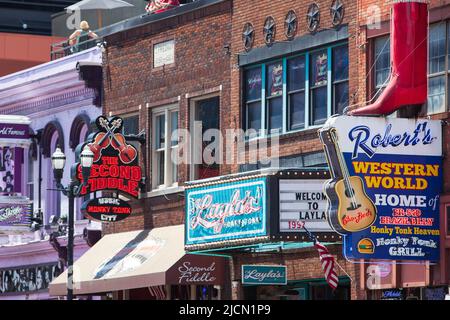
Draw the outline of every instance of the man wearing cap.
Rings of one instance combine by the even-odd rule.
[[[82,21],[80,24],[80,30],[76,30],[69,38],[69,45],[73,47],[72,53],[73,52],[78,52],[82,50],[87,49],[87,44],[83,42],[89,41],[87,40],[91,39],[95,39],[98,38],[98,35],[91,31],[89,25],[87,21]]]

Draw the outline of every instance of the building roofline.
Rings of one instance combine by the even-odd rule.
[[[153,23],[185,14],[217,4],[229,1],[230,0],[199,0],[194,2],[179,6],[161,13],[155,14],[146,14],[130,18],[116,23],[99,30],[98,29],[99,35],[106,38],[110,36]]]

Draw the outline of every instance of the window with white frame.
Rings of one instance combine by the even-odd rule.
[[[305,129],[323,124],[332,113],[341,112],[348,104],[349,99],[348,78],[348,46],[345,42],[332,46],[271,61],[254,66],[247,67],[244,71],[243,110],[243,119],[242,123],[245,130],[254,129],[260,136],[263,132],[269,134],[284,133]]]
[[[176,154],[178,146],[178,137],[175,136],[174,131],[178,129],[178,105],[166,107],[155,109],[152,114],[153,141],[152,146],[152,183],[153,189],[163,188],[177,185],[178,180],[177,171],[177,162],[172,160]]]
[[[375,58],[374,71],[375,84],[374,86],[375,92],[373,93],[374,97],[374,101],[382,92],[387,85],[390,72],[390,40],[389,36],[382,36],[384,37],[379,37],[374,40],[374,54]]]
[[[447,31],[450,30],[450,23],[448,28],[444,21],[443,23],[440,23],[431,25],[429,29],[429,43],[428,80],[428,98],[427,113],[430,114],[444,112],[446,109],[446,84],[448,81],[448,73],[449,67],[446,66],[447,55],[449,50],[447,49],[450,44],[447,46],[448,38]]]

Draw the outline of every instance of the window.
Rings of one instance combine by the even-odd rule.
[[[341,112],[348,104],[349,98],[348,51],[347,44],[337,44],[330,47],[321,49],[311,52],[302,53],[250,67],[244,70],[243,126],[245,130],[253,129],[258,134],[276,134],[306,129],[310,127],[322,125],[333,112]],[[247,135],[251,138],[251,134],[247,130]]]
[[[348,106],[349,98],[349,71],[348,50],[348,46],[341,46],[339,47],[333,48],[333,110],[335,114],[342,114],[344,109]]]
[[[430,25],[429,29],[428,48],[428,91],[427,114],[431,114],[443,112],[447,110],[446,104],[450,105],[450,46],[450,24],[448,21]],[[375,58],[374,71],[374,86],[375,90],[373,99],[377,98],[387,84],[390,72],[390,45],[389,36],[385,36],[374,39],[374,54]]]
[[[267,77],[266,100],[267,112],[266,110],[267,118],[267,126],[269,133],[276,133],[282,131],[283,97],[283,69],[282,62],[277,62],[267,66]]]
[[[375,85],[375,92],[373,93],[374,97],[374,101],[382,93],[387,84],[390,73],[390,40],[389,36],[375,38],[374,49],[375,63],[374,67]]]
[[[217,149],[212,146],[213,144],[220,145],[220,141],[215,141],[218,137],[212,135],[210,136],[204,134],[209,130],[220,129],[219,122],[220,99],[218,95],[213,97],[197,99],[193,100],[191,106],[192,106],[193,116],[191,124],[191,129],[195,123],[196,127],[201,124],[201,141],[196,140],[198,135],[194,133],[193,146],[193,150],[192,154],[199,152],[201,156],[192,161],[193,165],[191,167],[191,180],[210,178],[209,177],[219,176],[219,169],[220,161],[214,161],[220,159]],[[210,156],[210,160],[205,158],[206,154]],[[209,133],[213,133],[211,130]]]
[[[153,130],[152,181],[153,189],[169,187],[177,183],[178,179],[177,174],[177,165],[175,161],[172,161],[172,156],[178,146],[178,138],[173,136],[174,131],[178,129],[178,112],[177,105],[165,108],[159,108],[153,112]]]
[[[323,124],[327,118],[327,99],[328,91],[327,93],[328,75],[328,56],[325,50],[312,54],[311,59],[311,104],[312,108],[311,119],[311,124],[316,125]]]
[[[124,135],[128,135],[132,134],[136,135],[139,134],[139,115],[134,115],[130,116],[124,116],[122,117],[123,121],[123,128],[122,130]]]
[[[254,68],[256,69],[251,69],[246,72],[245,83],[245,118],[246,128],[255,130],[258,134],[262,127],[261,99],[262,93],[262,79],[261,68]]]
[[[446,68],[446,43],[447,35],[446,37],[447,28],[446,23],[440,23],[430,26],[429,33],[429,51],[428,72],[429,76],[428,83],[428,100],[427,113],[430,114],[437,113],[445,111],[445,99],[448,68]]]
[[[302,56],[294,58],[288,60],[288,90],[288,110],[289,108],[288,116],[289,130],[294,130],[303,129],[305,126],[305,73],[306,67],[305,56]]]
[[[447,205],[446,208],[447,225],[447,235],[450,235],[450,205]]]

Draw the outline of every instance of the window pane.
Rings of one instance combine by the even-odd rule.
[[[174,161],[172,161],[172,183],[174,183],[178,181],[178,166],[176,162]],[[172,152],[177,153],[178,151],[178,149],[173,147]]]
[[[164,114],[156,117],[156,124],[155,137],[156,149],[160,149],[165,147],[165,116]]]
[[[327,117],[327,87],[322,87],[312,90],[312,123],[315,125],[321,124],[325,122]]]
[[[283,101],[281,97],[277,98],[275,98],[268,100],[268,127],[269,133],[280,132],[282,129],[282,115]]]
[[[440,72],[445,70],[445,62],[446,50],[445,46],[446,42],[446,27],[445,23],[433,24],[435,25],[430,26],[429,37],[429,74]]]
[[[283,91],[283,71],[282,64],[283,63],[279,62],[278,63],[272,64],[267,67],[267,96],[273,96],[282,95]]]
[[[220,101],[219,97],[214,97],[202,100],[196,102],[196,121],[202,121],[202,131],[203,133],[209,129],[219,129],[219,107]]]
[[[343,46],[337,47],[333,49],[333,73],[334,81],[344,80],[348,79],[349,70],[348,69],[349,65],[348,58],[348,47],[349,46],[345,45]]]
[[[260,102],[256,102],[254,103],[248,104],[247,109],[247,129],[254,129],[258,131],[258,133],[261,128],[261,104]]]
[[[450,70],[450,23],[448,23],[447,37],[448,49],[447,47],[448,59],[448,70]]]
[[[381,87],[386,84],[386,82],[389,76],[390,70],[390,37],[381,37],[376,39],[375,40],[375,71],[375,87],[377,88]]]
[[[257,68],[246,71],[245,83],[246,91],[246,101],[260,99],[261,97],[261,80],[262,82],[261,73],[261,68]]]
[[[170,113],[171,121],[171,145],[174,146],[178,144],[178,136],[176,135],[174,135],[174,133],[178,128],[178,111],[174,112],[172,112]]]
[[[288,91],[292,91],[302,89],[305,87],[305,58],[306,57],[303,56],[288,60]]]
[[[447,223],[447,234],[450,235],[450,206],[446,206]]]
[[[164,151],[161,151],[157,153],[157,171],[158,169],[157,176],[157,181],[158,185],[163,185],[165,184],[164,171],[164,166],[165,162]]]
[[[127,135],[132,134],[138,134],[139,132],[139,116],[137,115],[129,117],[127,117],[123,118],[123,134]]]
[[[290,117],[290,130],[296,130],[304,128],[305,122],[305,94],[304,92],[305,91],[289,95]]]
[[[436,113],[445,111],[445,76],[429,78],[428,91],[428,114]]]
[[[317,86],[326,85],[327,83],[328,59],[326,51],[325,50],[312,54],[311,65],[312,63],[312,77],[311,82],[312,86]]]
[[[349,84],[347,80],[346,82],[342,82],[335,85],[334,88],[334,112],[338,114],[342,114],[344,108],[348,106],[349,98]]]

